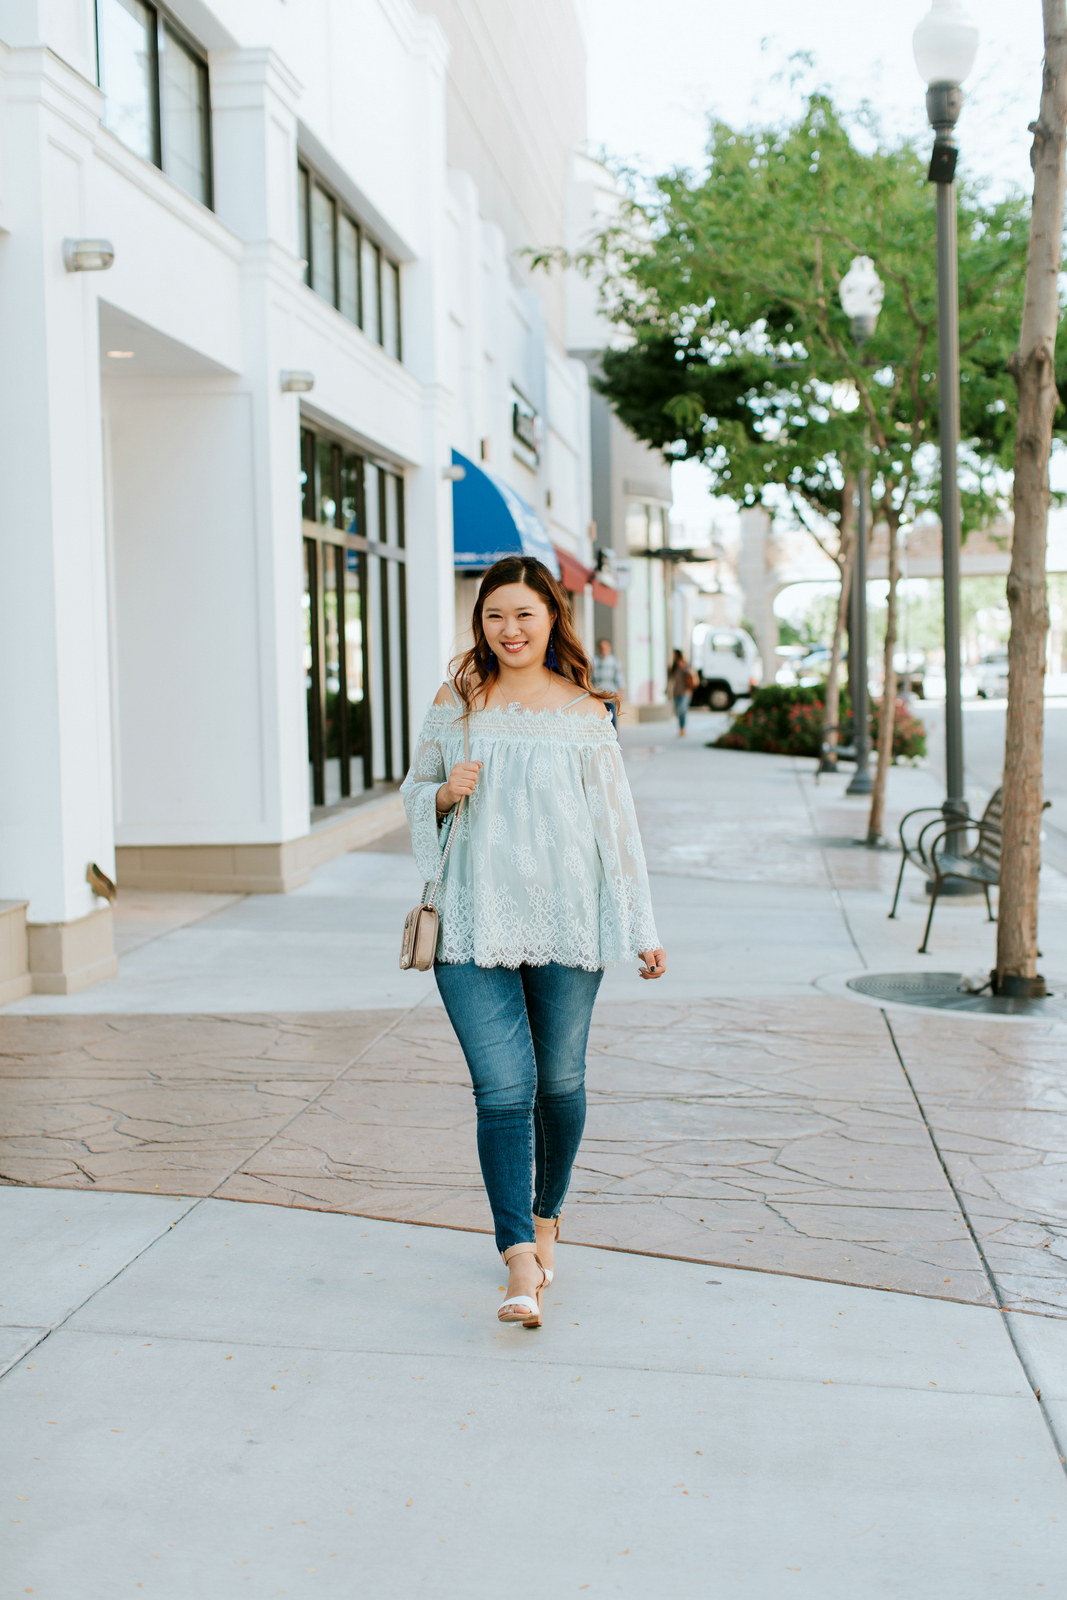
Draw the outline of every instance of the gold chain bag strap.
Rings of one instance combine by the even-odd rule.
[[[429,894],[424,893],[423,901],[407,914],[404,925],[399,965],[402,970],[426,971],[433,967],[440,928],[440,916],[434,904],[452,845],[459,827],[460,817],[467,797],[463,796],[456,808],[442,855],[436,879]],[[470,760],[469,737],[469,720],[466,714],[463,719],[465,762]]]

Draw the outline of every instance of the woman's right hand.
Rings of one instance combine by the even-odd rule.
[[[439,814],[443,815],[458,805],[462,799],[472,794],[477,784],[479,773],[483,764],[477,761],[456,763],[446,783],[438,790],[436,798],[436,807]]]

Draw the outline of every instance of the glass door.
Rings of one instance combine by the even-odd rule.
[[[302,442],[304,557],[304,665],[308,712],[309,788],[312,807],[334,806],[373,787],[376,781],[395,782],[403,777],[409,761],[409,736],[403,480],[386,468],[371,463],[313,429],[304,428]]]
[[[326,802],[325,747],[325,718],[323,658],[323,640],[319,546],[318,541],[306,538],[303,542],[304,556],[304,590],[303,599],[304,633],[303,652],[308,723],[309,769],[312,806],[323,806]]]

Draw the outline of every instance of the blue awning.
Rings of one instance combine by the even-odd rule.
[[[541,560],[557,579],[560,575],[559,562],[545,527],[535,512],[510,486],[453,449],[452,464],[464,468],[465,478],[453,482],[454,566],[460,570],[484,570],[500,559],[512,555],[527,555]]]

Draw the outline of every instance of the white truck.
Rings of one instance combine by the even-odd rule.
[[[709,624],[698,624],[693,631],[690,661],[700,680],[693,696],[693,704],[704,704],[717,711],[729,710],[737,699],[747,696],[762,682],[763,666],[754,640],[745,629],[720,627]]]

